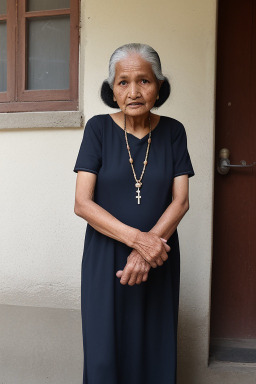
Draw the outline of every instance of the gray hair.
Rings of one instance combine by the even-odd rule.
[[[161,64],[159,56],[157,52],[150,46],[146,44],[134,43],[129,43],[131,44],[126,44],[116,49],[113,53],[110,58],[109,65],[109,76],[107,81],[111,89],[113,89],[113,87],[115,76],[115,68],[117,63],[121,60],[125,58],[129,55],[135,53],[140,55],[141,57],[152,65],[152,69],[155,75],[158,80],[165,80],[166,78],[162,73]]]

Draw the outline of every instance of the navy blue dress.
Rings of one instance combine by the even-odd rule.
[[[176,230],[167,242],[171,247],[168,259],[162,266],[150,269],[147,281],[131,286],[121,284],[116,272],[125,268],[127,258],[133,249],[123,243],[102,234],[87,223],[81,269],[81,306],[84,358],[83,384],[176,384],[177,346],[177,332],[180,274],[180,259],[178,234]],[[148,161],[142,181],[140,205],[138,204],[134,178],[126,145],[124,130],[114,122],[109,114],[95,116],[87,122],[74,170],[91,172],[97,175],[94,197],[94,201],[122,222],[146,232],[154,226],[172,200],[172,184],[175,177],[184,174],[192,177],[194,173],[187,147],[186,133],[183,124],[172,118],[161,116],[159,123],[152,132]],[[140,139],[128,132],[128,140],[137,178],[141,175],[149,134]]]

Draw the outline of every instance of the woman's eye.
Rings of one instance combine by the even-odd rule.
[[[149,83],[148,82],[148,80],[144,79],[141,80],[143,84]]]
[[[126,81],[124,80],[119,83],[121,85],[126,85]]]

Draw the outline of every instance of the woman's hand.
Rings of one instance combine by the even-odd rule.
[[[133,249],[133,250],[130,254],[127,259],[126,267],[122,270],[117,271],[116,276],[122,279],[119,281],[124,285],[128,283],[130,285],[139,284],[146,281],[148,277],[148,273],[151,267],[149,263],[145,260],[137,250]],[[163,242],[164,247],[168,252],[171,248],[167,245],[169,244],[165,244],[166,240],[161,238],[160,238]]]
[[[124,285],[128,283],[128,285],[140,284],[142,281],[146,281],[148,277],[148,273],[151,267],[149,263],[139,254],[139,252],[134,249],[127,258],[127,262],[125,268],[116,272],[116,276],[120,278],[121,278],[120,283]]]
[[[139,231],[134,241],[133,248],[137,250],[144,259],[154,268],[163,265],[163,262],[167,260],[168,258],[167,252],[172,248],[167,244],[165,239],[161,238],[156,234],[152,232],[145,232]]]

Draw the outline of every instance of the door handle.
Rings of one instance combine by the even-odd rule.
[[[229,157],[230,153],[229,149],[225,148],[222,148],[219,152],[219,158],[217,166],[217,170],[220,174],[224,175],[228,173],[231,167],[238,168],[247,168],[252,167],[256,165],[256,162],[250,163],[252,164],[247,164],[245,160],[241,160],[240,164],[236,165],[230,164],[230,162]]]

